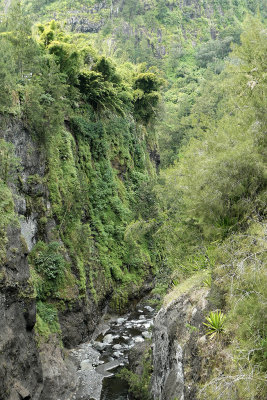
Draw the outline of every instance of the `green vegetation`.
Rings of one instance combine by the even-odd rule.
[[[39,8],[32,2],[25,0],[24,3],[28,13],[34,13],[36,19],[47,20],[51,19],[55,13],[76,36],[94,45],[100,53],[124,63],[130,61],[135,64],[142,63],[156,71],[155,66],[160,70],[167,83],[164,93],[164,112],[157,128],[161,153],[161,165],[165,167],[171,165],[175,161],[178,150],[192,124],[190,117],[191,111],[198,98],[203,81],[210,81],[210,75],[214,73],[218,75],[224,70],[225,61],[229,56],[233,43],[240,43],[240,35],[243,28],[242,23],[247,14],[257,14],[264,20],[267,16],[267,1],[240,0],[236,1],[227,0],[205,1],[195,0],[188,4],[183,2],[156,0],[124,0],[108,1],[99,5],[99,0],[84,0],[67,2],[38,0]],[[138,89],[134,94],[137,101],[136,108],[139,113],[139,104],[149,101],[150,105],[149,114],[153,116],[153,102],[158,100],[154,93],[150,93],[149,97],[144,98]],[[83,77],[91,89],[97,77],[96,70]],[[108,101],[112,102],[112,94],[103,82],[102,92],[106,92]],[[215,103],[210,102],[209,114],[217,101],[215,98]],[[222,95],[219,89],[217,95]]]
[[[118,376],[123,379],[127,381],[129,385],[129,390],[134,399],[151,400],[151,395],[149,390],[150,388],[150,380],[152,371],[152,367],[151,350],[145,352],[141,361],[141,373],[137,374],[133,372],[126,368],[124,368],[119,372]]]
[[[48,340],[51,334],[60,334],[60,326],[58,322],[57,314],[57,310],[54,306],[47,304],[43,303],[40,301],[41,302],[37,302],[37,318],[36,323],[35,330],[38,336],[39,341],[44,340]]]
[[[149,200],[142,197],[155,176],[155,167],[148,154],[157,149],[154,128],[154,124],[160,98],[159,91],[163,81],[144,66],[124,65],[119,70],[111,59],[99,55],[84,39],[70,35],[63,30],[60,23],[53,21],[32,27],[19,1],[14,1],[10,7],[1,24],[0,31],[1,48],[11,57],[13,63],[9,69],[5,63],[0,64],[3,81],[3,90],[8,89],[6,98],[1,98],[1,112],[3,116],[21,120],[46,157],[46,175],[41,178],[38,174],[28,177],[26,184],[19,178],[21,188],[27,187],[26,199],[28,213],[34,212],[38,214],[38,241],[28,258],[31,268],[31,278],[38,304],[38,333],[58,332],[50,327],[45,311],[52,303],[55,313],[59,308],[70,307],[72,301],[86,302],[88,297],[97,303],[103,300],[108,293],[112,294],[110,303],[113,308],[121,312],[127,305],[129,293],[139,289],[155,268],[157,255],[150,252],[154,224],[144,222],[142,216]],[[12,146],[1,139],[0,162],[0,176],[3,188],[3,203],[1,209],[5,215],[1,222],[1,229],[6,230],[13,211],[13,201],[6,184],[14,184],[18,171],[18,161],[12,155]],[[52,221],[53,228],[47,241],[47,228]],[[1,244],[1,258],[6,242],[5,238]],[[47,190],[48,200],[44,200],[44,186]],[[133,231],[140,224],[138,235]]]
[[[214,312],[211,311],[208,317],[206,317],[206,320],[207,322],[203,324],[207,327],[207,334],[210,335],[211,338],[219,336],[224,330],[224,326],[225,316],[220,310],[218,310]]]
[[[6,248],[8,240],[7,235],[7,229],[10,224],[17,224],[18,222],[15,214],[14,207],[14,202],[11,190],[7,185],[16,180],[17,174],[18,161],[14,154],[14,149],[12,145],[4,140],[0,138],[0,238],[1,236],[0,245],[0,264],[1,268],[4,264],[6,259]]]
[[[266,155],[267,42],[266,25],[267,10],[265,1],[227,0],[182,2],[155,0],[130,0],[106,1],[100,8],[99,1],[27,0],[13,3],[0,25],[0,113],[4,118],[19,119],[45,154],[46,170],[44,178],[34,175],[28,178],[29,187],[44,185],[47,192],[47,202],[42,200],[42,193],[27,191],[27,207],[38,214],[38,242],[29,256],[31,278],[38,304],[37,333],[47,338],[52,334],[60,335],[57,311],[71,306],[75,301],[86,302],[89,298],[98,304],[108,295],[112,308],[123,311],[132,292],[138,291],[147,277],[157,273],[158,285],[154,292],[162,295],[171,285],[174,289],[165,299],[164,305],[200,282],[210,290],[210,303],[214,309],[207,318],[208,333],[221,339],[214,342],[214,351],[220,353],[216,367],[212,366],[200,392],[200,398],[262,399],[266,397],[265,381],[267,364],[266,311],[266,191],[267,184]],[[1,235],[0,262],[4,262],[8,226],[15,220],[14,203],[10,188],[19,174],[18,163],[11,145],[0,139],[0,231]],[[124,373],[136,398],[146,399],[150,372],[143,377],[141,388],[132,372]],[[32,26],[23,10],[41,23]],[[162,169],[157,177],[160,151]],[[55,12],[58,20],[48,22]]]
[[[181,281],[193,274],[206,271],[210,277],[208,284],[211,288],[210,300],[215,309],[222,309],[224,314],[212,311],[207,321],[208,333],[215,336],[223,329],[225,338],[231,338],[231,345],[227,344],[227,340],[217,345],[218,361],[210,379],[203,387],[201,393],[201,398],[219,399],[222,395],[232,399],[264,398],[267,393],[263,383],[266,375],[266,316],[266,237],[264,231],[266,227],[266,112],[264,104],[267,88],[265,75],[266,65],[266,30],[257,19],[250,18],[246,20],[247,29],[241,36],[241,45],[235,47],[224,71],[219,78],[207,70],[207,75],[200,88],[199,96],[185,121],[188,127],[175,164],[162,172],[156,190],[160,206],[161,224],[155,236],[165,251],[165,264],[175,278]],[[219,370],[224,370],[224,378],[217,378]]]
[[[181,279],[173,286],[171,291],[164,296],[164,299],[163,306],[166,307],[174,300],[186,293],[189,292],[194,289],[194,287],[198,286],[200,282],[204,280],[205,282],[205,277],[209,277],[210,276],[207,270],[202,270],[196,273],[195,273],[186,279],[182,280]],[[176,274],[178,271],[173,270]],[[165,290],[166,292],[166,287]]]
[[[36,290],[36,294],[37,300],[41,300],[43,301],[49,298],[57,297],[59,288],[63,286],[67,266],[62,254],[61,255],[62,250],[58,242],[52,242],[48,244],[48,245],[40,241],[36,245],[30,256],[30,261],[35,267],[34,277],[33,282]]]
[[[16,223],[16,217],[14,211],[14,204],[11,191],[4,182],[0,180],[0,232],[1,236],[0,247],[0,261],[1,267],[5,261],[6,257],[6,253],[7,237],[6,230],[10,223]]]

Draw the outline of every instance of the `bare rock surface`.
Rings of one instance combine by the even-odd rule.
[[[42,370],[37,347],[35,342],[33,330],[35,322],[35,301],[31,297],[27,291],[28,287],[27,282],[29,278],[29,269],[27,261],[22,249],[20,238],[20,229],[15,226],[8,228],[8,250],[5,264],[0,270],[0,333],[0,399],[16,400],[27,399],[38,399],[40,393],[42,389]]]
[[[152,394],[154,400],[196,400],[196,384],[199,382],[201,374],[201,357],[198,346],[198,336],[204,333],[203,321],[208,305],[207,296],[209,291],[205,288],[191,288],[189,292],[181,295],[166,306],[161,308],[154,320],[153,343],[153,361]]]
[[[0,380],[0,400],[39,399],[43,386],[42,369],[33,329],[36,321],[36,305],[32,290],[28,283],[30,277],[27,256],[29,250],[26,243],[30,246],[34,242],[35,227],[33,220],[29,230],[25,224],[22,232],[19,223],[19,218],[25,218],[27,211],[24,189],[27,179],[32,174],[44,174],[43,158],[27,132],[19,121],[10,119],[6,124],[1,118],[0,137],[14,145],[15,154],[21,161],[21,191],[15,183],[10,183],[10,188],[13,193],[16,212],[18,216],[17,220],[8,226],[5,233],[7,241],[5,259],[0,266]]]
[[[92,343],[85,343],[70,351],[70,357],[76,366],[76,387],[71,399],[75,400],[89,399],[100,400],[102,385],[102,381],[104,378],[105,374],[100,373],[96,370],[95,366],[99,364],[100,353],[92,347]]]

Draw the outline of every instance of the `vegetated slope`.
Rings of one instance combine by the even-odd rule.
[[[157,66],[163,73],[167,83],[165,87],[164,104],[164,112],[158,127],[159,143],[161,151],[161,163],[163,167],[170,165],[175,159],[180,145],[183,140],[189,124],[184,120],[189,114],[199,94],[199,89],[208,69],[209,74],[220,74],[224,67],[224,62],[231,50],[231,43],[239,43],[240,34],[243,29],[242,23],[246,15],[259,13],[263,21],[267,15],[267,1],[232,0],[192,0],[188,1],[140,0],[96,1],[90,0],[65,2],[40,0],[31,2],[24,1],[27,10],[35,19],[48,20],[54,18],[65,23],[68,29],[81,35],[95,45],[102,54],[114,57],[121,62],[130,61],[136,63],[145,63],[149,66]]]
[[[57,18],[66,22],[73,31],[98,34],[93,36],[103,48],[105,52],[135,62],[147,62],[155,64],[155,59],[162,60],[161,64],[164,64],[164,55],[168,60],[169,65],[178,64],[181,58],[193,52],[195,46],[199,43],[218,38],[220,40],[231,37],[237,39],[240,32],[240,23],[247,12],[257,13],[257,8],[264,12],[266,17],[266,6],[264,2],[241,0],[233,2],[229,0],[205,1],[201,0],[179,1],[149,0],[135,0],[95,1],[91,0],[62,2],[58,1],[37,0],[32,2],[24,1],[26,9],[37,17],[46,19]]]
[[[2,239],[0,248],[2,260],[1,289],[17,290],[18,297],[24,296],[31,303],[37,299],[37,330],[40,338],[63,333],[64,344],[70,345],[84,339],[96,323],[91,318],[103,304],[107,296],[112,296],[113,307],[122,308],[130,292],[140,287],[154,265],[156,253],[160,250],[163,269],[172,274],[174,285],[200,269],[207,269],[211,273],[205,284],[211,287],[213,309],[223,309],[227,316],[223,333],[206,347],[202,398],[264,398],[266,393],[264,386],[266,367],[266,329],[264,308],[266,304],[265,234],[266,170],[266,29],[258,21],[245,21],[241,47],[236,49],[226,70],[223,65],[230,51],[230,42],[239,42],[240,22],[247,11],[256,12],[256,2],[196,2],[192,3],[134,2],[119,3],[88,2],[82,13],[70,13],[69,29],[85,31],[84,27],[96,24],[87,34],[66,35],[56,22],[36,28],[32,40],[30,27],[18,10],[11,12],[8,23],[1,28],[1,114],[7,125],[3,131],[7,141],[14,121],[20,121],[22,136],[30,134],[46,161],[40,157],[41,172],[28,174],[17,172],[17,159],[6,142],[1,141],[1,223]],[[14,187],[25,200],[26,208],[21,213],[36,224],[34,235],[38,242],[28,257],[32,271],[30,287],[24,278],[22,289],[18,280],[15,286],[11,285],[7,265],[13,265],[8,242],[8,228],[16,218],[14,211]],[[149,177],[155,172],[148,153],[155,159],[157,152],[153,123],[150,119],[157,109],[161,81],[143,65],[138,70],[129,63],[117,68],[104,57],[99,57],[88,44],[88,39],[102,45],[102,51],[121,59],[157,65],[163,69],[168,83],[165,95],[167,116],[160,127],[163,166],[175,165],[162,173],[156,191],[160,216],[155,224],[155,202],[149,191]],[[80,9],[81,2],[51,2],[43,9],[44,2],[35,4],[45,20],[53,16],[63,22],[70,7]],[[265,17],[266,3],[260,1],[261,17]],[[28,327],[35,325],[27,311]],[[24,242],[23,251],[27,254],[28,250]]]
[[[13,302],[21,305],[20,313],[27,301],[33,306],[27,315],[31,312],[30,332],[35,324],[35,301],[37,306],[37,321],[35,328],[40,344],[55,336],[69,347],[82,341],[93,331],[104,306],[108,303],[118,312],[127,305],[129,296],[135,296],[151,287],[151,280],[156,264],[156,252],[151,252],[153,224],[144,222],[148,214],[153,215],[153,205],[148,195],[150,182],[155,175],[158,158],[153,122],[160,96],[161,80],[149,71],[138,69],[131,65],[117,69],[110,59],[99,56],[90,46],[67,35],[56,22],[40,25],[32,32],[32,27],[19,5],[14,4],[1,25],[0,42],[1,99],[0,103],[1,125],[0,174],[1,199],[0,208],[1,248],[1,293],[14,291]],[[2,358],[11,362],[1,372],[0,398],[6,398],[10,387],[14,386],[14,373],[20,383],[25,378],[25,384],[31,394],[30,383],[22,374],[21,363],[17,366],[20,371],[12,372],[11,335],[5,335]],[[8,301],[1,304],[3,314],[8,315],[11,307]],[[16,274],[13,270],[12,251],[17,255]],[[28,335],[23,324],[19,323],[16,329]],[[17,227],[11,239],[9,233],[11,226]],[[15,250],[12,240],[19,244]],[[29,277],[28,263],[32,272]]]
[[[222,61],[230,51],[230,43],[239,41],[242,28],[242,22],[247,14],[255,15],[258,11],[263,19],[267,17],[267,5],[265,1],[232,0],[197,0],[179,1],[151,0],[123,0],[97,1],[91,0],[62,2],[56,1],[37,0],[32,2],[24,1],[24,6],[28,13],[33,15],[33,19],[46,21],[53,19],[64,22],[69,30],[82,34],[89,41],[96,44],[99,51],[108,56],[114,57],[121,61],[130,61],[136,64],[145,62],[149,66],[157,66],[164,71],[170,83],[175,82],[185,74],[190,76],[195,69],[206,68],[209,64],[213,64],[213,69],[219,73],[222,68]]]
[[[166,81],[164,93],[164,103],[162,116],[157,128],[161,157],[161,164],[163,168],[174,162],[179,148],[185,137],[190,124],[186,118],[189,114],[199,94],[199,89],[204,78],[210,80],[212,74],[220,74],[224,67],[224,63],[231,51],[231,43],[239,43],[241,31],[247,27],[241,25],[246,15],[258,13],[262,20],[266,19],[267,13],[267,1],[232,0],[190,0],[186,1],[142,0],[95,1],[91,0],[65,2],[40,0],[31,2],[24,1],[25,7],[35,20],[44,20],[56,19],[66,24],[67,29],[71,30],[95,45],[102,54],[116,58],[120,62],[129,61],[159,68]],[[154,71],[159,74],[159,69]]]
[[[263,398],[267,395],[264,383],[266,375],[266,247],[266,144],[265,140],[266,132],[266,30],[259,20],[266,18],[266,2],[219,2],[190,2],[177,4],[169,2],[122,2],[120,7],[109,8],[100,3],[89,13],[84,9],[83,19],[79,18],[79,13],[69,19],[70,28],[77,31],[89,32],[88,36],[107,54],[111,54],[122,60],[130,60],[155,65],[163,70],[168,83],[165,93],[165,116],[159,128],[162,160],[165,167],[175,162],[174,167],[162,172],[157,190],[161,213],[160,228],[155,235],[162,253],[166,271],[173,271],[173,283],[176,284],[199,269],[207,269],[211,273],[205,284],[211,287],[210,301],[214,310],[220,309],[227,315],[223,335],[215,335],[216,340],[209,343],[203,355],[203,389],[199,394],[204,398],[248,398]],[[238,43],[243,29],[242,46],[236,49],[229,62],[229,66],[224,69],[230,55],[232,43]],[[242,24],[246,13],[257,13],[257,6],[260,13],[258,20],[252,21],[248,19]]]
[[[209,298],[211,310],[222,310],[226,317],[225,321],[215,319],[214,314],[210,315],[210,331],[213,335],[204,346],[199,346],[199,355],[203,360],[199,394],[200,399],[261,399],[266,397],[266,332],[266,296],[267,280],[266,257],[266,202],[267,198],[266,161],[266,105],[267,84],[265,71],[267,66],[266,49],[267,30],[258,19],[246,19],[247,30],[241,35],[241,46],[236,46],[225,70],[221,75],[203,83],[201,94],[190,112],[191,128],[188,132],[189,138],[180,150],[178,158],[174,165],[161,173],[157,192],[161,207],[161,227],[157,232],[159,244],[166,250],[165,264],[173,273],[173,282],[176,286],[187,277],[200,271],[209,271],[210,276],[202,283],[211,289]],[[202,331],[195,333],[195,343]]]

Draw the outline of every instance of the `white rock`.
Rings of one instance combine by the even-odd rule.
[[[143,325],[144,329],[149,329],[152,325],[153,327],[153,321],[149,321],[144,324]]]
[[[114,357],[119,358],[124,355],[123,354],[123,353],[119,351],[113,353]]]
[[[108,347],[108,343],[94,342],[94,348],[99,351],[101,351],[105,349],[106,347],[107,345]]]
[[[140,343],[144,341],[144,338],[140,336],[138,336],[133,339],[135,343]]]
[[[119,325],[123,324],[126,320],[125,318],[118,318],[116,322],[117,322],[117,325]]]
[[[111,334],[107,334],[103,339],[103,343],[107,343],[108,344],[112,343],[112,342],[114,338],[115,337]]]
[[[154,309],[153,308],[149,306],[145,306],[144,308],[150,312],[154,311]]]
[[[118,350],[119,350],[123,347],[119,344],[117,344],[113,346],[113,349]]]
[[[152,333],[147,331],[146,331],[142,333],[142,336],[147,339],[150,339],[152,337]]]

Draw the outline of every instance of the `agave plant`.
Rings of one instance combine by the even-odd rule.
[[[211,288],[212,282],[212,277],[210,273],[203,281],[203,285],[206,287]]]
[[[225,315],[219,310],[215,311],[211,311],[208,317],[206,317],[206,320],[207,322],[203,324],[207,327],[207,331],[206,333],[212,337],[213,337],[217,336],[223,332],[224,328]]]

